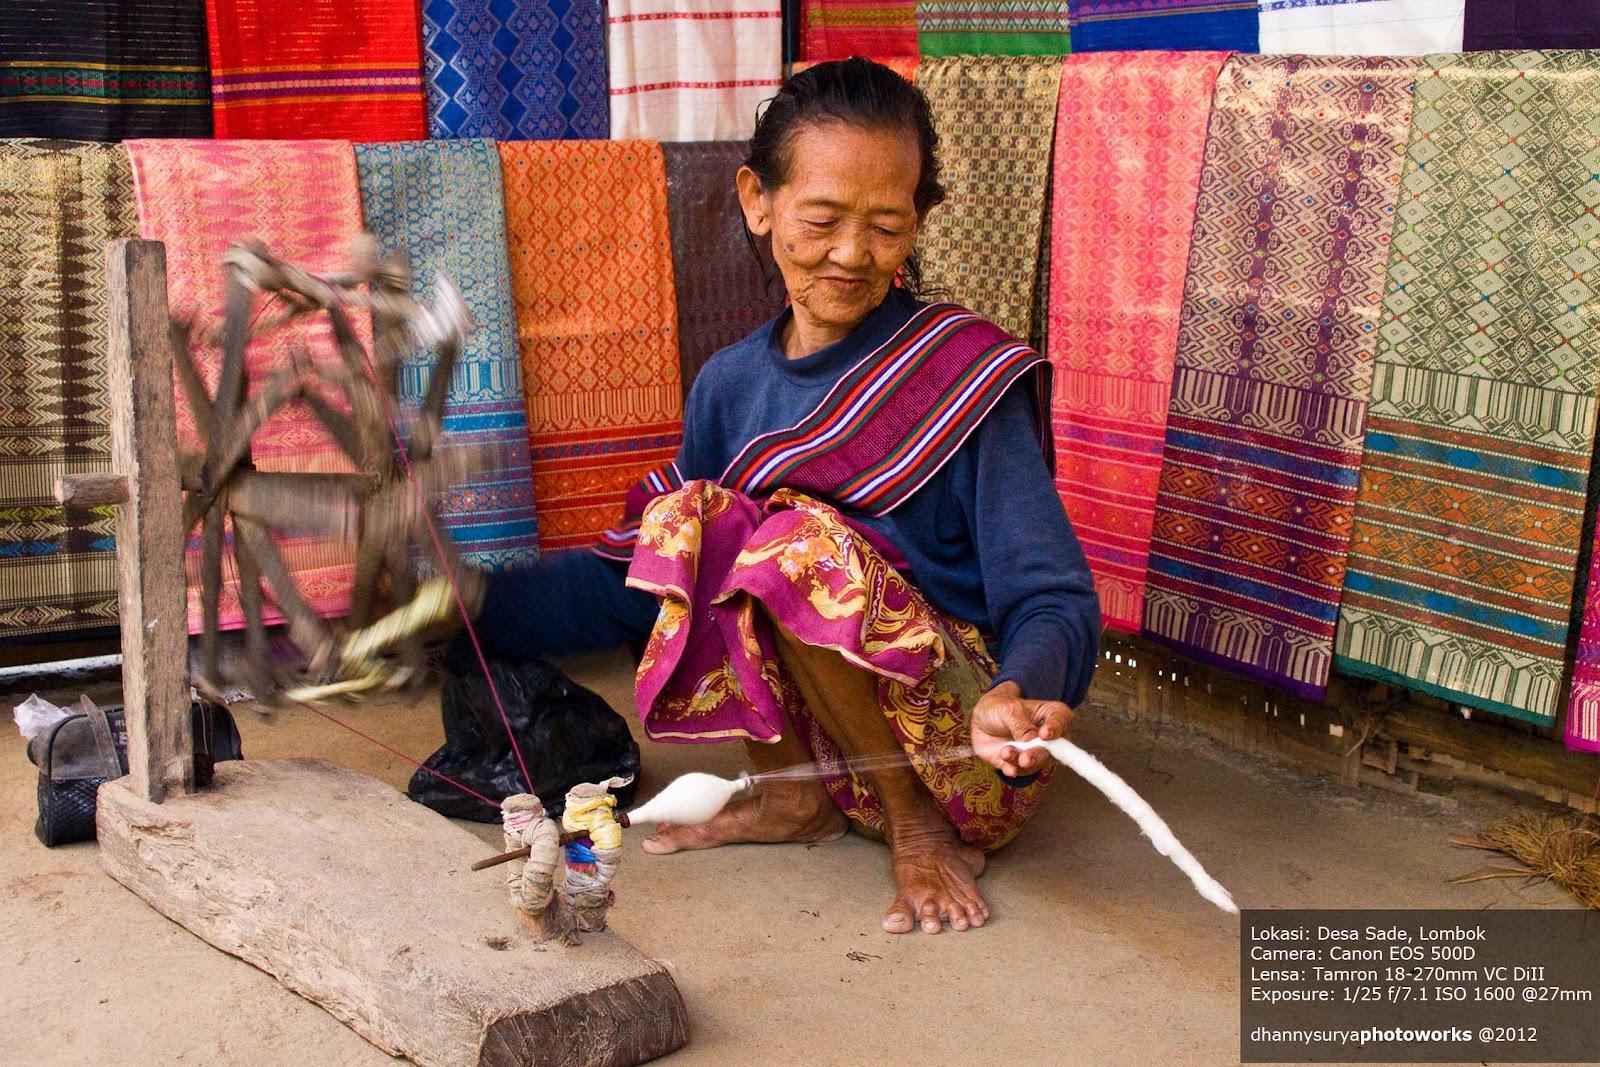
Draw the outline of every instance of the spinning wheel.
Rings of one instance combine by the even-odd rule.
[[[441,275],[436,308],[426,308],[408,296],[408,271],[399,259],[380,260],[375,240],[366,238],[355,247],[348,272],[318,276],[275,258],[259,244],[233,246],[225,258],[226,298],[219,338],[221,361],[214,395],[206,386],[193,355],[194,324],[174,319],[169,334],[179,380],[204,448],[180,453],[185,531],[200,529],[200,580],[203,627],[195,686],[217,699],[231,686],[243,686],[264,702],[284,693],[305,700],[423,678],[423,650],[417,633],[453,609],[451,592],[476,589],[476,572],[463,567],[448,537],[439,533],[434,513],[437,500],[448,487],[499,460],[480,447],[441,447],[443,408],[470,316],[455,286]],[[290,531],[337,536],[357,546],[353,600],[346,633],[321,617],[302,595],[274,535]],[[273,415],[297,400],[305,405],[355,469],[350,474],[258,471],[252,460],[252,438]],[[245,356],[250,340],[297,320],[325,314],[339,355],[336,365],[320,365],[301,353],[252,391]],[[218,657],[225,534],[231,528],[245,630],[244,677],[224,678]],[[420,410],[402,420],[399,395],[400,363],[411,339],[438,354]],[[285,676],[270,664],[262,583],[304,661],[299,678]],[[369,354],[352,324],[352,309],[371,312],[375,344]],[[419,591],[413,560],[436,559],[442,573]],[[385,590],[393,611],[375,626],[372,618]],[[379,659],[392,646],[395,658]]]

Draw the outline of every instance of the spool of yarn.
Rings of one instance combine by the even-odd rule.
[[[748,774],[732,781],[701,772],[691,772],[677,778],[649,801],[628,812],[629,825],[643,822],[691,825],[707,822],[718,814],[732,798],[749,785]]]
[[[1167,825],[1148,803],[1120,777],[1080,747],[1065,739],[1035,740],[1010,743],[1017,749],[1044,748],[1059,762],[1086,779],[1135,821],[1160,854],[1166,856],[1188,876],[1202,896],[1226,912],[1237,914],[1239,910],[1230,893],[1206,872],[1200,863],[1179,841]]]

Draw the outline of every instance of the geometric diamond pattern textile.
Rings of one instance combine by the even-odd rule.
[[[680,369],[685,395],[701,368],[712,355],[748,335],[784,308],[785,288],[765,242],[748,242],[734,178],[749,149],[745,142],[663,143],[679,333]]]
[[[348,245],[362,230],[360,195],[352,146],[345,141],[135,140],[126,143],[132,162],[141,237],[165,243],[169,305],[175,314],[192,316],[206,333],[220,321],[224,291],[223,254],[234,240],[259,236],[274,254],[317,273],[346,269]],[[308,407],[298,401],[279,410],[252,438],[252,458],[259,469],[290,471],[349,471],[349,461]],[[304,599],[324,616],[348,611],[352,577],[351,550],[335,537],[290,534],[278,542]],[[324,315],[273,330],[250,343],[245,364],[255,389],[299,354],[325,364],[337,364],[336,349]],[[243,623],[230,551],[225,559],[222,607],[223,625],[237,627]],[[213,394],[221,362],[218,347],[197,340],[193,350],[202,377]],[[202,444],[182,390],[176,390],[179,447],[201,448]],[[198,543],[190,543],[190,630],[200,631]],[[370,316],[352,313],[352,326],[370,352]]]
[[[1256,0],[1075,0],[1071,0],[1072,51],[1110,51],[1155,49],[1257,52],[1258,48],[1258,14]]]
[[[212,126],[203,0],[6,0],[0,7],[0,137],[56,137],[106,141],[142,136],[210,137]]]
[[[542,551],[590,545],[621,519],[626,490],[643,475],[674,458],[682,435],[682,407],[672,255],[663,154],[659,144],[645,141],[500,142],[507,226],[531,447],[531,464]]]
[[[606,139],[609,126],[605,15],[599,0],[424,0],[422,8],[429,133],[434,138],[475,137],[508,140],[539,139]]]
[[[1349,540],[1388,248],[1406,145],[1415,59],[1235,55],[1218,78],[1200,186],[1150,553],[1144,632],[1197,658],[1222,664],[1302,695],[1320,698],[1327,684]]]
[[[365,223],[389,251],[403,252],[410,266],[412,295],[430,306],[437,297],[436,275],[442,274],[457,284],[474,323],[459,355],[443,414],[447,443],[487,447],[500,457],[492,470],[450,487],[441,504],[442,525],[449,530],[464,558],[480,568],[499,569],[537,559],[537,533],[528,455],[528,439],[505,228],[499,155],[492,141],[473,139],[355,146]],[[423,401],[436,362],[431,353],[415,347],[401,364],[401,400],[414,405]]]
[[[1591,0],[1465,0],[1464,50],[1579,49],[1600,49],[1600,7]]]
[[[927,56],[988,55],[1065,55],[1072,50],[1071,25],[1067,0],[915,0],[915,15],[920,55]]]
[[[214,121],[217,138],[347,139],[354,141],[412,140],[426,137],[425,102],[422,83],[421,32],[416,0],[207,0]]]
[[[1310,2],[1306,0],[1261,0],[1260,25],[1260,51],[1271,54],[1412,55],[1461,51],[1463,39],[1463,0],[1362,0],[1358,2]]]
[[[1394,682],[1451,700],[1544,724],[1553,724],[1559,703],[1594,430],[1600,342],[1596,329],[1600,280],[1600,72],[1582,51],[1429,55],[1418,77],[1410,142],[1390,263],[1346,592],[1338,633],[1339,670]]]
[[[1093,570],[1106,627],[1137,633],[1142,618],[1147,561],[1194,211],[1214,85],[1224,53],[1147,51],[1117,55],[1089,53],[1068,57],[1063,71],[1055,144],[1048,347],[1056,378],[1053,419],[1057,451],[1056,484]]]
[[[105,241],[137,235],[127,154],[116,145],[17,140],[0,142],[0,325],[0,638],[111,626],[117,623],[113,508],[63,509],[53,501],[54,482],[62,474],[110,470],[106,372],[107,330]]]
[[[1039,267],[1062,58],[1054,56],[959,56],[923,58],[916,72],[917,84],[927,96],[941,140],[942,178],[949,198],[930,212],[917,243],[926,281],[956,301],[1026,342],[1034,335]]]

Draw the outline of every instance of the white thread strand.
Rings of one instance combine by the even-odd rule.
[[[1190,878],[1198,891],[1204,898],[1228,913],[1237,914],[1239,910],[1230,893],[1206,872],[1200,863],[1179,841],[1164,821],[1134,789],[1096,758],[1066,739],[1035,740],[1009,743],[1017,749],[1044,748],[1056,759],[1092,784],[1134,821],[1160,854],[1167,857]]]

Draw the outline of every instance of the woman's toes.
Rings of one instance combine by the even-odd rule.
[[[910,932],[914,925],[912,910],[906,902],[897,899],[885,915],[882,924],[885,931],[894,934],[902,934]]]
[[[942,922],[937,905],[930,900],[921,907],[921,927],[924,933],[935,934],[942,932]]]

